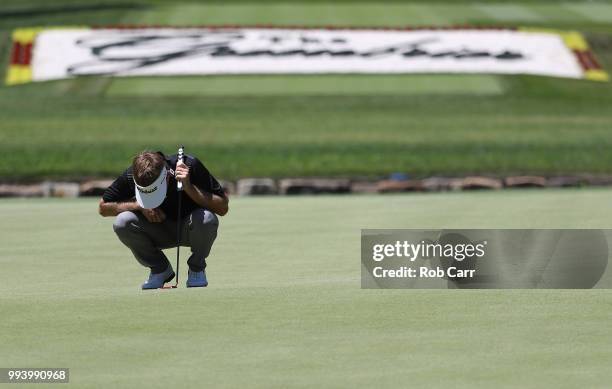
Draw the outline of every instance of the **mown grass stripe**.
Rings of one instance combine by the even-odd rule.
[[[565,4],[530,4],[524,6],[541,17],[542,21],[546,22],[563,23],[572,23],[588,21],[583,15],[575,12]]]
[[[177,5],[158,7],[153,10],[143,12],[139,22],[146,24],[198,25],[207,24],[252,24],[256,23],[269,24],[328,25],[366,26],[375,25],[386,26],[395,26],[462,23],[477,19],[485,15],[468,5],[458,5],[452,4],[444,5],[381,3],[359,3],[349,4],[343,3],[331,5],[302,3],[290,4],[279,3],[262,5],[255,7],[249,4],[235,4]]]
[[[455,3],[413,3],[403,4],[395,2],[388,3],[346,2],[330,4],[301,2],[292,3],[269,3],[256,5],[245,3],[219,4],[221,3],[161,5],[143,12],[130,12],[128,19],[145,24],[198,25],[205,24],[251,24],[256,23],[267,24],[354,25],[358,26],[381,25],[397,26],[410,25],[435,25],[465,23],[487,20],[509,22],[520,21],[534,23],[539,21],[554,22],[578,22],[589,21],[604,22],[612,20],[612,6],[604,3],[588,4],[559,3],[551,4],[530,2],[511,4],[475,2]]]
[[[107,96],[242,96],[271,95],[335,95],[350,94],[359,95],[363,94],[380,95],[388,94],[399,95],[440,94],[487,95],[500,95],[505,91],[498,77],[486,75],[408,75],[404,76],[388,75],[340,75],[284,76],[228,76],[165,78],[115,78],[107,91]]]
[[[578,14],[592,21],[597,22],[604,23],[608,23],[612,22],[612,5],[610,4],[598,3],[590,4],[581,4],[578,3],[574,4],[567,4],[563,6],[569,9]]]
[[[498,21],[511,22],[524,21],[531,22],[542,21],[542,16],[534,12],[525,6],[516,4],[475,4],[474,7],[488,16]]]

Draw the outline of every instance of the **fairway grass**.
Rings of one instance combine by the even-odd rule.
[[[417,177],[436,175],[464,176],[473,174],[514,175],[612,174],[611,124],[612,84],[542,77],[477,75],[282,75],[277,76],[151,77],[117,79],[85,78],[0,88],[0,155],[0,176],[3,180],[78,179],[85,177],[113,177],[126,166],[137,151],[152,149],[173,153],[179,144],[185,144],[187,152],[200,157],[217,177],[230,180],[246,177],[337,176],[381,177],[398,171]],[[447,25],[464,24],[548,28],[580,31],[589,39],[600,62],[609,70],[612,65],[612,4],[601,2],[554,2],[540,1],[498,2],[375,2],[371,1],[303,2],[219,2],[201,3],[174,1],[106,1],[99,7],[86,7],[87,1],[59,0],[52,6],[41,0],[11,0],[0,8],[8,16],[0,19],[0,51],[7,62],[12,28],[45,25],[169,25],[244,24],[366,26]],[[61,4],[72,6],[63,13]]]
[[[220,233],[209,260],[209,288],[184,289],[186,248],[183,252],[180,289],[143,292],[138,287],[147,275],[112,233],[112,219],[97,216],[97,199],[59,200],[0,200],[0,261],[2,265],[0,355],[1,367],[69,367],[72,386],[81,388],[188,387],[333,387],[542,388],[606,388],[610,382],[612,295],[608,290],[560,291],[360,290],[360,228],[611,228],[612,190],[604,189],[423,194],[384,196],[233,198],[228,215],[221,219]],[[167,252],[173,263],[174,249]]]
[[[190,25],[199,24],[271,24],[280,25],[287,24],[358,26],[373,26],[377,25],[398,26],[412,25],[417,26],[461,24],[487,21],[491,23],[510,22],[571,23],[612,22],[612,5],[605,2],[556,2],[544,1],[527,3],[503,1],[499,2],[491,1],[404,2],[398,1],[385,2],[361,1],[337,1],[329,3],[301,1],[273,1],[268,3],[242,2],[230,2],[203,4],[193,4],[177,2],[171,5],[161,6],[144,11],[132,11],[125,16],[129,19],[144,24]]]
[[[501,95],[505,91],[500,78],[490,75],[406,75],[402,76],[392,75],[296,75],[292,76],[264,75],[250,76],[228,76],[167,78],[159,77],[137,77],[112,80],[106,91],[106,96],[130,96],[134,97],[155,96],[284,96],[325,95],[330,96],[353,95],[359,96],[378,95]]]

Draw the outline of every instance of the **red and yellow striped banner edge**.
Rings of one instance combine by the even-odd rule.
[[[608,74],[598,61],[583,34],[577,31],[570,31],[551,29],[539,28],[521,27],[517,30],[528,32],[539,32],[555,34],[561,37],[567,47],[572,51],[583,70],[584,74],[584,79],[601,82],[608,82],[610,78]]]
[[[21,28],[13,30],[12,35],[12,48],[5,81],[6,85],[14,85],[27,83],[32,81],[32,69],[31,65],[32,55],[32,49],[38,34],[43,30],[58,29],[90,29],[86,26],[60,26],[56,27],[41,27]]]

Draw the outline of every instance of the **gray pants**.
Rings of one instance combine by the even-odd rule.
[[[120,241],[130,249],[138,261],[144,266],[151,268],[153,273],[160,273],[166,270],[170,264],[162,249],[176,247],[177,221],[167,220],[160,223],[151,223],[139,212],[126,211],[119,214],[114,221],[113,228]],[[210,252],[213,243],[217,235],[218,219],[214,213],[204,209],[196,209],[181,221],[181,246],[190,246],[192,254],[187,262],[191,271],[202,271],[206,266],[206,259]]]

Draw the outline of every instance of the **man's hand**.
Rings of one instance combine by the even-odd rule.
[[[178,162],[176,168],[175,172],[175,176],[176,180],[182,183],[184,187],[190,187],[189,168],[184,162]]]
[[[154,208],[156,209],[141,209],[142,214],[143,214],[148,221],[152,223],[158,223],[163,222],[166,218],[166,216],[164,212],[159,208]]]

